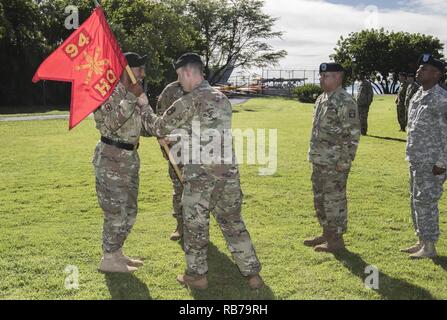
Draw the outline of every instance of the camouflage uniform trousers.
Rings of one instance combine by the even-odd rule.
[[[407,126],[406,111],[405,105],[397,105],[397,114],[398,122],[400,126],[401,130],[405,130],[406,126]]]
[[[183,186],[176,174],[171,164],[169,164],[169,175],[171,179],[173,187],[173,196],[172,200],[173,208],[173,217],[176,219],[182,219],[182,213],[183,209],[182,202]],[[182,171],[183,165],[178,165],[179,168],[182,173]]]
[[[409,110],[409,106],[405,106],[405,124],[406,128],[408,124]]]
[[[339,234],[344,234],[347,230],[348,215],[346,190],[348,177],[350,169],[342,172],[335,171],[335,166],[313,164],[312,182],[314,197],[314,204],[317,218],[321,226],[329,229]]]
[[[198,179],[186,181],[183,194],[184,240],[184,248],[187,266],[186,274],[193,276],[206,274],[208,271],[207,254],[209,239],[209,225],[210,211],[215,216],[216,220],[219,225],[234,260],[243,276],[255,275],[260,272],[261,266],[252,243],[244,222],[241,216],[242,194],[240,187],[239,177],[237,178],[220,179],[207,177],[206,179]]]
[[[118,172],[106,168],[95,166],[96,184],[96,188],[99,205],[102,209],[104,214],[103,235],[103,251],[106,253],[112,253],[121,248],[129,234],[136,220],[137,212],[138,208],[137,203],[139,183],[139,178],[138,169],[134,172]]]
[[[447,178],[446,174],[435,176],[432,172],[433,164],[410,164],[410,192],[411,210],[413,223],[416,233],[421,240],[437,242],[440,234],[439,227],[439,214],[438,203],[442,196],[443,192],[443,185]]]
[[[368,105],[358,105],[359,119],[360,119],[361,133],[363,134],[367,134],[368,128],[368,117],[370,106]]]

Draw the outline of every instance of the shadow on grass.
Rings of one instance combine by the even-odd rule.
[[[113,274],[105,274],[105,278],[107,286],[109,290],[112,300],[152,300],[147,285],[140,280],[132,274],[123,274],[115,273]]]
[[[372,138],[386,140],[392,141],[403,142],[405,142],[406,144],[407,140],[403,139],[387,137],[383,137],[371,135],[369,135],[367,136]]]
[[[275,297],[272,291],[267,284],[261,289],[257,290],[252,290],[250,289],[246,280],[240,273],[235,263],[225,254],[219,251],[217,247],[210,242],[208,248],[208,267],[209,265],[208,278],[209,286],[207,290],[190,290],[195,300],[219,300],[223,299],[228,300],[273,300]]]
[[[412,284],[400,279],[393,278],[384,273],[380,272],[379,281],[379,289],[375,291],[382,296],[383,299],[396,300],[422,300],[435,299],[428,290]],[[366,262],[357,254],[347,250],[334,254],[335,258],[339,261],[354,275],[360,278],[363,282],[366,277],[365,270],[370,264]]]
[[[443,256],[439,256],[432,259],[432,261],[437,265],[444,269],[446,272],[447,270],[447,257]]]

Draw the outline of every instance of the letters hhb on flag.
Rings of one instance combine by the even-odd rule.
[[[108,99],[119,81],[123,71],[128,64],[107,22],[101,7],[97,7],[86,21],[72,34],[40,65],[32,80],[34,82],[41,80],[50,80],[72,82],[69,129],[73,128]]]

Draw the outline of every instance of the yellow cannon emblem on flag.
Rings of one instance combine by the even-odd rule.
[[[91,55],[86,51],[83,52],[86,63],[79,65],[75,67],[75,71],[77,71],[88,70],[86,78],[84,82],[87,86],[89,84],[92,78],[93,72],[97,75],[102,75],[104,71],[103,70],[103,66],[105,66],[110,65],[110,61],[106,59],[100,59],[101,48],[97,47],[94,50],[94,55]]]
[[[94,54],[90,55],[87,50],[83,52],[85,61],[81,64],[74,67],[75,71],[79,71],[88,70],[84,83],[84,84],[88,86],[94,74],[103,76],[92,86],[103,98],[107,95],[117,80],[116,73],[111,69],[107,69],[104,73],[104,67],[110,65],[110,61],[107,59],[100,59],[101,50],[98,46],[94,50]]]

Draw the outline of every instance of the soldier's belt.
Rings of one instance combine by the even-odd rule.
[[[110,145],[123,149],[130,151],[133,151],[138,149],[139,147],[139,143],[136,145],[130,144],[114,141],[108,138],[101,136],[101,141],[106,144],[109,145]]]

